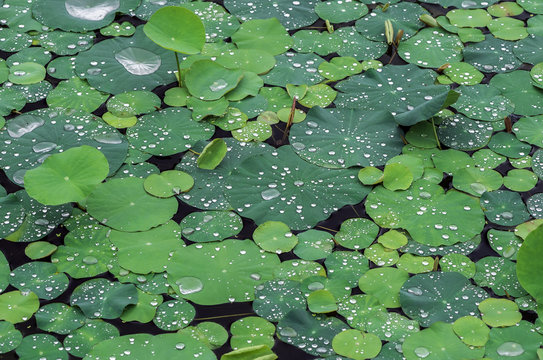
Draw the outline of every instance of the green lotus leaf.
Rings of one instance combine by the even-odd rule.
[[[381,183],[383,180],[383,171],[375,167],[371,166],[367,166],[360,169],[360,170],[358,174],[358,179],[365,185],[375,185]]]
[[[247,122],[248,116],[237,108],[229,107],[227,110],[226,114],[219,117],[209,118],[209,122],[223,130],[228,131],[236,130],[242,128]],[[222,160],[224,157],[220,159]]]
[[[338,304],[338,313],[343,316],[351,327],[367,332],[366,328],[370,321],[368,320],[377,318],[378,314],[387,314],[386,309],[376,297],[369,295],[354,295],[342,300]]]
[[[184,328],[194,319],[196,313],[194,307],[189,303],[181,299],[182,300],[173,300],[167,301],[158,306],[153,322],[159,328],[166,331],[172,331]]]
[[[229,107],[229,103],[224,96],[220,98],[221,99],[208,101],[199,99],[195,97],[192,97],[187,100],[187,108],[192,110],[192,119],[198,122],[207,117],[211,117],[211,118],[225,115]]]
[[[187,334],[204,344],[209,348],[213,350],[219,348],[227,342],[229,335],[224,327],[216,323],[207,321],[200,323],[195,326],[190,326],[186,328],[178,331],[183,334]]]
[[[168,198],[183,192],[189,191],[194,186],[194,180],[190,175],[184,172],[175,170],[169,170],[158,174],[151,174],[145,179],[144,184],[145,191],[151,195],[161,198]]]
[[[9,81],[15,84],[25,85],[34,84],[44,80],[46,71],[44,67],[38,63],[30,62],[25,62],[17,65],[13,65],[10,69]]]
[[[82,34],[78,33],[59,31],[52,31],[50,32],[42,33],[39,38],[41,46],[47,50],[55,53],[58,55],[73,55],[89,49],[93,45],[93,41],[95,38],[95,34],[91,32]]]
[[[107,103],[107,110],[117,117],[127,117],[149,113],[158,109],[161,103],[159,97],[155,94],[149,91],[131,91],[118,94],[109,99]]]
[[[91,349],[94,345],[106,340],[115,338],[119,336],[119,332],[115,326],[101,320],[88,320],[83,326],[66,336],[63,343],[66,350],[71,354],[75,356],[84,357]]]
[[[178,295],[197,304],[210,305],[239,301],[250,301],[254,299],[254,287],[272,278],[272,272],[279,262],[277,255],[271,254],[261,254],[259,248],[251,241],[225,240],[220,243],[207,243],[191,245],[175,252],[167,266],[168,280]],[[213,256],[214,261],[204,268],[199,266]]]
[[[505,41],[495,38],[491,35],[487,35],[485,40],[479,43],[466,46],[463,51],[464,61],[471,64],[479,70],[485,72],[494,72],[501,73],[510,72],[518,68],[522,63],[513,53],[515,43],[509,41]]]
[[[235,169],[227,180],[225,195],[231,205],[243,216],[249,217],[259,224],[269,220],[282,221],[292,229],[303,229],[311,227],[328,216],[334,209],[349,203],[358,203],[366,194],[368,189],[359,183],[356,177],[356,170],[331,170],[307,163],[297,156],[289,145],[278,148],[275,152],[258,155],[248,158]],[[297,172],[276,172],[277,167],[297,168]],[[269,211],[278,208],[282,211]],[[290,198],[288,203],[284,202],[286,198]],[[266,183],[260,180],[266,178]]]
[[[130,284],[123,284],[116,282],[112,282],[106,279],[100,278],[96,278],[86,281],[74,289],[70,297],[70,305],[79,307],[87,317],[92,318],[114,319],[120,316],[126,306],[137,303],[137,291],[134,285]]]
[[[402,30],[404,31],[404,40],[412,37],[424,24],[419,19],[420,16],[428,13],[424,8],[417,4],[401,2],[390,6],[386,9],[377,8],[369,14],[356,22],[356,30],[369,39],[375,41],[385,41],[385,21],[389,19],[395,32]]]
[[[518,325],[504,328],[494,328],[490,330],[490,338],[485,347],[485,356],[500,360],[506,360],[511,358],[515,358],[521,360],[535,359],[537,350],[540,346],[543,337],[533,329],[533,325],[526,321],[521,321]]]
[[[273,337],[275,330],[275,326],[270,322],[262,318],[254,316],[249,316],[237,320],[231,324],[230,329],[232,336],[230,339],[230,345],[234,350],[253,345],[266,345],[273,348],[275,341]]]
[[[400,289],[409,276],[407,272],[400,269],[388,267],[381,268],[375,268],[368,271],[359,279],[359,287],[363,292],[376,298],[380,301],[382,305],[388,308],[395,308],[400,307],[400,302],[399,297]]]
[[[489,6],[487,10],[489,14],[495,17],[499,17],[516,16],[520,15],[524,10],[523,8],[519,6],[516,2],[509,4],[505,2],[500,3]]]
[[[342,47],[342,39],[337,32],[330,33],[326,31],[310,30],[300,30],[293,34],[292,38],[294,42],[292,48],[298,53],[314,53],[323,56],[338,52]]]
[[[332,345],[335,352],[341,355],[343,355],[356,360],[363,360],[373,358],[378,355],[381,349],[381,341],[377,336],[371,333],[366,333],[353,329],[349,329],[338,334],[333,338]]]
[[[516,271],[519,281],[523,288],[539,302],[543,302],[543,290],[534,275],[541,271],[541,264],[537,261],[538,255],[542,253],[543,249],[541,240],[543,231],[543,228],[538,228],[532,231],[524,241],[517,254],[517,262]]]
[[[451,106],[469,118],[474,120],[493,121],[501,119],[514,112],[514,105],[511,100],[501,95],[500,91],[496,88],[487,84],[482,84],[471,86],[462,86],[456,89],[461,95],[456,103]]]
[[[10,267],[8,261],[3,253],[0,250],[0,293],[4,291],[9,285],[10,275]]]
[[[61,344],[53,335],[47,334],[32,334],[24,337],[20,345],[15,350],[20,359],[25,359],[48,358],[62,360],[68,360],[68,354]]]
[[[65,272],[74,278],[83,278],[96,275],[107,271],[114,259],[114,252],[111,248],[111,244],[108,240],[106,236],[108,228],[100,226],[92,225],[89,227],[75,230],[66,235],[64,241],[64,245],[59,246],[51,258],[51,262],[56,265],[58,271]]]
[[[364,60],[372,62],[375,60],[366,60],[369,59],[375,59],[381,57],[387,50],[387,44],[383,42],[372,41],[363,36],[360,32],[358,32],[354,26],[343,27],[333,32],[340,38],[341,42],[339,43],[340,47],[336,52],[339,56],[348,57],[353,57],[359,60]],[[358,21],[364,20],[362,19]]]
[[[264,141],[272,136],[272,130],[271,125],[263,122],[257,121],[249,121],[242,127],[236,130],[232,131],[232,137],[241,142],[260,141]]]
[[[277,337],[282,341],[297,347],[311,355],[320,357],[335,354],[330,340],[338,334],[348,329],[348,326],[339,319],[322,315],[313,315],[305,310],[301,309],[295,309],[286,314],[286,316],[281,319],[277,325]]]
[[[42,306],[35,315],[37,327],[44,331],[57,333],[58,334],[68,334],[84,325],[86,319],[82,312],[78,309],[67,305],[63,303],[49,303],[49,304]]]
[[[160,46],[166,49],[185,54],[197,54],[201,51],[205,42],[205,29],[203,24],[198,16],[188,9],[182,7],[169,6],[158,9],[149,19],[148,22],[144,25],[143,30],[147,36],[154,42]]]
[[[500,89],[505,97],[512,101],[515,105],[515,114],[530,116],[543,114],[543,109],[538,105],[543,97],[543,91],[531,85],[531,77],[529,72],[519,70],[506,74],[499,74],[493,77],[490,84]]]
[[[127,130],[127,138],[133,146],[142,151],[155,155],[166,156],[185,151],[198,141],[208,139],[213,133],[213,126],[205,123],[198,123],[191,118],[191,112],[184,108],[168,108],[163,110],[141,117],[136,125]],[[160,132],[163,138],[153,135],[153,132]]]
[[[259,225],[255,230],[253,234],[253,238],[256,244],[265,251],[272,252],[279,254],[283,252],[289,252],[295,247],[298,241],[296,236],[291,233],[289,227],[284,223],[277,221],[268,221]]]
[[[178,205],[176,200],[172,198],[166,199],[162,199],[156,198],[146,193],[143,186],[144,180],[137,178],[124,178],[122,179],[114,179],[100,185],[90,194],[87,200],[87,209],[90,215],[98,219],[104,224],[117,230],[126,231],[143,231],[164,223],[169,220],[177,210]],[[115,204],[114,208],[110,204]]]
[[[503,257],[508,258],[512,260],[516,260],[517,253],[522,244],[521,239],[512,232],[506,231],[502,231],[494,229],[490,229],[487,235],[491,248]],[[529,207],[530,201],[528,200],[527,204]]]
[[[514,226],[526,221],[529,219],[529,214],[519,194],[514,192],[503,190],[495,190],[497,191],[487,192],[481,196],[481,205],[487,219],[494,223],[505,226]]]
[[[526,29],[524,21],[508,17],[501,18],[497,18],[492,20],[487,26],[490,31],[495,38],[512,41],[515,40],[520,40],[525,38],[529,35]]]
[[[125,21],[121,24],[115,22],[105,27],[100,29],[100,34],[107,36],[130,36],[134,34],[136,29],[130,22]]]
[[[522,315],[519,311],[517,304],[511,300],[503,299],[490,298],[483,301],[479,304],[479,309],[481,312],[482,320],[488,325],[492,327],[504,327],[517,325],[522,320]]]
[[[331,22],[332,23],[341,23],[356,20],[360,18],[368,13],[368,7],[364,4],[357,2],[344,2],[340,0],[327,0],[329,1],[320,2],[315,5],[315,11],[320,18]]]
[[[13,111],[18,111],[22,109],[26,103],[25,96],[21,92],[14,89],[3,87],[0,91],[1,100],[0,101],[0,115],[5,116],[9,115]]]
[[[273,2],[248,2],[236,0],[226,0],[224,3],[225,8],[232,14],[244,21],[255,19],[262,19],[277,18],[287,30],[292,30],[313,24],[318,18],[314,11],[317,0],[307,0],[303,2],[294,3],[289,0],[280,0]]]
[[[203,211],[191,213],[181,220],[182,233],[185,238],[193,242],[207,242],[221,240],[235,236],[240,232],[243,227],[242,219],[236,213],[229,211]]]
[[[534,188],[538,181],[538,177],[532,172],[528,170],[524,169],[514,169],[510,170],[504,178],[504,186],[510,190],[520,192],[524,192],[529,191]]]
[[[185,333],[172,333],[160,334],[155,336],[145,333],[125,335],[103,341],[94,346],[84,358],[86,360],[110,360],[111,357],[120,358],[126,355],[126,351],[130,352],[130,356],[136,359],[162,359],[175,358],[181,356],[186,356],[190,358],[196,357],[200,360],[216,360],[214,353],[202,343]]]
[[[387,248],[392,249],[397,249],[407,244],[408,241],[406,235],[401,232],[394,230],[390,230],[378,237],[377,241],[382,245]]]
[[[484,346],[487,342],[489,338],[489,334],[490,330],[482,320],[474,316],[465,316],[457,319],[453,324],[453,330],[465,344],[479,347]],[[495,299],[487,299],[482,302],[491,300]]]
[[[243,77],[243,72],[239,70],[229,70],[211,60],[201,60],[193,63],[185,75],[185,84],[192,95],[203,100],[217,100],[227,93],[235,88]]]
[[[58,205],[69,202],[82,202],[92,191],[97,185],[105,179],[109,171],[109,166],[106,158],[103,153],[90,146],[84,146],[71,148],[62,153],[52,155],[45,160],[42,165],[25,173],[25,186],[29,195],[40,202],[47,205]]]
[[[441,187],[423,180],[419,180],[408,190],[400,192],[395,192],[388,190],[381,186],[376,187],[368,196],[366,203],[366,210],[368,214],[379,226],[391,228],[402,228],[407,230],[414,240],[423,244],[436,246],[441,245],[449,245],[470,240],[481,231],[484,225],[484,218],[478,200],[452,189],[445,194]],[[428,209],[435,209],[430,212]]]
[[[540,41],[536,35],[529,35],[527,38],[517,42],[517,46],[514,47],[513,51],[516,56],[523,62],[531,64],[536,64],[542,62],[543,58],[540,53],[543,49],[543,47],[540,43]]]
[[[238,167],[241,162],[252,155],[267,152],[271,149],[267,144],[257,143],[240,143],[234,139],[226,138],[225,143],[227,144],[228,150],[222,162],[213,170],[208,170],[197,168],[197,156],[191,152],[187,152],[177,167],[178,170],[182,170],[190,174],[195,179],[195,184],[189,193],[179,195],[180,199],[192,206],[202,209],[217,210],[228,210],[232,208],[222,192],[226,184],[226,180],[233,170]],[[197,142],[193,148],[197,152],[202,151],[206,144],[205,142]]]
[[[334,246],[334,242],[331,235],[327,232],[311,229],[297,234],[298,239],[298,243],[293,250],[294,254],[301,259],[313,261],[314,260],[322,259],[326,257],[331,253]]]
[[[507,294],[514,297],[518,297],[526,295],[526,291],[522,287],[519,282],[516,273],[516,267],[514,262],[508,259],[500,257],[488,256],[481,259],[476,262],[476,273],[473,279],[477,285],[491,288],[496,295],[503,296]]]
[[[170,221],[165,224],[144,232],[138,232],[132,233],[116,231],[111,231],[108,237],[111,242],[117,247],[117,256],[120,266],[128,270],[141,274],[145,274],[151,272],[163,272],[172,251],[182,248],[183,244],[180,237],[181,233],[180,227],[174,221]]]
[[[54,0],[50,1],[40,0],[33,3],[32,12],[37,21],[51,28],[59,28],[66,31],[80,32],[97,29],[108,25],[113,21],[117,12],[125,12],[138,6],[140,1],[134,0],[101,0],[91,3],[82,2],[77,0]]]
[[[481,237],[482,236],[478,235],[465,242],[459,242],[453,245],[445,246],[436,246],[426,245],[416,242],[412,238],[408,237],[408,244],[399,249],[403,252],[415,254],[421,256],[428,256],[437,255],[444,256],[450,254],[456,253],[464,255],[470,254],[478,247],[481,242]]]
[[[253,309],[258,315],[267,320],[273,322],[278,322],[290,311],[294,309],[300,309],[305,310],[306,306],[306,300],[302,293],[298,282],[291,280],[271,280],[257,286],[255,293],[255,299],[253,302]]]
[[[75,77],[62,82],[53,90],[47,95],[47,103],[51,108],[58,107],[69,109],[81,110],[89,113],[94,111],[107,99],[107,95],[101,92],[96,90],[85,81]]]
[[[16,329],[10,322],[4,321],[0,321],[0,354],[8,353],[18,347],[22,341],[23,337],[20,331]]]
[[[68,288],[69,278],[63,273],[58,273],[55,265],[47,262],[36,262],[38,261],[24,264],[14,269],[10,274],[10,284],[23,292],[31,291],[42,299],[51,300],[56,298],[62,294]]]
[[[17,0],[6,0],[3,5],[9,5],[3,7],[0,11],[0,21],[5,25],[11,28],[17,27],[21,30],[25,31],[29,31],[33,30],[38,31],[42,31],[42,25],[33,19],[31,9],[31,3],[27,3],[23,1]]]
[[[462,169],[456,172],[453,178],[453,186],[459,190],[474,196],[480,197],[483,193],[499,189],[503,183],[502,176],[496,171],[484,168],[473,168],[471,167]]]
[[[173,82],[176,78],[172,71],[176,66],[175,56],[169,50],[161,48],[146,37],[140,25],[133,36],[112,38],[98,43],[89,50],[79,54],[76,59],[76,73],[87,80],[91,86],[99,90],[114,94],[136,90],[151,90],[155,87]]]
[[[432,160],[436,168],[451,175],[455,174],[462,169],[470,167],[475,166],[474,160],[465,152],[460,151],[451,149],[440,151],[432,155]]]
[[[368,271],[369,267],[368,260],[358,252],[344,251],[335,251],[326,257],[325,263],[328,274],[330,280],[334,280],[345,281],[352,288],[356,287],[359,278]]]
[[[337,107],[359,108],[365,110],[388,110],[396,117],[396,121],[403,125],[412,125],[418,122],[426,120],[437,113],[443,106],[449,95],[448,88],[434,84],[435,79],[433,71],[421,69],[413,65],[404,66],[390,66],[377,70],[370,69],[361,75],[354,76],[337,84],[336,88],[340,91],[335,102]]]
[[[356,250],[368,247],[374,240],[378,233],[379,229],[377,225],[368,219],[361,218],[346,219],[341,225],[340,230],[335,234],[334,239],[338,244],[346,248]]]
[[[438,321],[434,323],[426,329],[422,330],[407,337],[402,345],[403,354],[407,360],[418,360],[422,358],[429,360],[454,360],[462,358],[465,359],[478,359],[482,357],[484,353],[484,347],[470,347],[460,340],[453,330],[453,325]]]
[[[235,17],[227,12],[223,7],[218,4],[212,3],[187,3],[180,6],[190,10],[199,16],[205,27],[205,36],[207,42],[217,42],[229,37],[239,28],[239,23]]]
[[[490,14],[486,10],[480,9],[454,9],[456,10],[449,11],[446,15],[452,25],[460,27],[485,27],[491,22],[492,18]]]
[[[25,212],[20,200],[16,195],[12,194],[0,198],[0,209],[2,216],[5,220],[0,225],[0,236],[3,238],[10,234],[14,232],[22,225],[25,218]]]
[[[434,261],[432,257],[426,257],[418,256],[411,254],[407,253],[402,255],[397,262],[396,265],[398,268],[409,272],[410,273],[415,274],[431,272],[434,266]]]
[[[399,128],[395,124],[393,118],[389,113],[382,111],[376,111],[368,113],[360,110],[348,109],[322,109],[317,107],[309,110],[305,124],[292,127],[290,139],[291,143],[298,155],[308,161],[317,165],[332,168],[350,167],[354,165],[365,166],[373,166],[382,165],[391,157],[400,153],[402,145]],[[336,153],[337,148],[341,148],[340,152]],[[376,146],[383,143],[387,146]],[[375,146],[368,145],[375,142]]]
[[[221,360],[249,360],[253,359],[274,360],[278,358],[276,354],[266,345],[255,345],[253,346],[245,347],[227,353],[221,356]]]
[[[23,322],[29,319],[39,308],[39,300],[37,295],[30,291],[26,290],[24,291],[14,291],[6,292],[0,295],[0,320],[5,320],[13,324]]]
[[[284,27],[276,18],[266,19],[267,20],[256,19],[245,21],[240,27],[237,32],[232,35],[232,41],[239,49],[253,49],[265,51],[275,56],[281,54],[290,49],[293,44],[293,41]]]
[[[403,285],[400,291],[400,301],[403,311],[411,318],[416,320],[423,326],[427,327],[439,321],[449,322],[450,323],[463,316],[477,314],[477,307],[482,299],[488,296],[484,290],[473,285],[466,277],[459,273],[453,272],[436,272],[427,274],[417,274],[406,281]]]
[[[149,323],[155,317],[157,308],[163,301],[162,295],[149,294],[143,291],[138,288],[138,301],[136,304],[127,306],[123,312],[121,316],[121,320],[126,321],[136,321],[142,323]]]
[[[463,275],[469,279],[473,278],[476,272],[476,266],[466,255],[454,253],[450,253],[442,257],[439,261],[439,266],[443,272],[457,272]]]
[[[67,56],[59,56],[48,63],[47,68],[47,74],[53,78],[58,79],[66,80],[76,76],[75,71],[75,58]]]
[[[275,58],[270,53],[266,51],[268,49],[258,49],[250,48],[248,49],[234,49],[219,53],[216,57],[215,62],[229,69],[238,69],[258,74],[262,74],[266,73],[273,68],[276,62]]]
[[[227,152],[227,146],[224,140],[220,138],[212,140],[209,144],[205,146],[202,152],[199,156],[197,160],[197,166],[202,169],[211,170],[215,169],[220,163],[225,156]]]
[[[313,54],[304,54],[289,52],[275,57],[276,61],[275,67],[269,72],[262,76],[264,83],[269,85],[286,87],[287,84],[298,85],[313,85],[319,83],[324,79],[318,72],[318,68],[325,60],[317,55]],[[291,104],[292,100],[288,97],[287,107]]]
[[[31,37],[27,34],[23,32],[18,32],[17,30],[4,27],[0,29],[0,37],[5,40],[0,41],[0,50],[7,52],[13,52],[20,51],[24,49],[29,47],[32,43]]]
[[[464,47],[458,36],[436,28],[425,28],[420,31],[414,36],[405,41],[401,42],[398,48],[398,54],[408,63],[427,68],[432,67],[440,67],[447,63],[462,61],[462,51]]]

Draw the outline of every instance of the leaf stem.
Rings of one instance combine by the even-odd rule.
[[[339,231],[331,229],[326,227],[320,226],[316,226],[319,228],[320,228],[330,231],[337,233]]]
[[[442,148],[439,140],[438,137],[434,121],[434,117],[431,117],[432,126],[436,142],[439,149],[442,150]]]
[[[193,153],[199,156],[200,155],[202,154],[200,153],[199,153],[189,148],[188,150]]]
[[[178,82],[178,86],[181,87],[182,87],[181,78],[180,63],[178,55],[178,53],[174,51],[176,60],[178,73],[177,74]]]
[[[282,141],[285,141],[288,136],[289,130],[292,125],[294,117],[295,112],[296,104],[298,97],[294,95],[292,105],[288,120],[283,136]]]

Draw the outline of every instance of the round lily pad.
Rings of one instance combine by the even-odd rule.
[[[514,192],[503,190],[495,190],[497,191],[485,192],[481,197],[481,205],[487,219],[494,223],[505,226],[514,226],[526,221],[530,218],[529,214],[524,203],[521,198],[520,194]]]
[[[536,279],[537,279],[536,274],[540,272],[541,268],[541,264],[535,260],[542,252],[542,248],[540,239],[543,228],[538,227],[527,236],[518,252],[517,259],[517,264],[516,271],[519,281],[523,288],[539,302],[541,302],[543,298],[543,292]]]
[[[199,17],[191,11],[182,7],[166,6],[159,9],[151,16],[143,28],[145,35],[158,45],[166,49],[186,54],[195,54],[201,51],[205,42],[205,29],[203,24]]]
[[[22,291],[13,291],[2,293],[0,296],[0,320],[5,320],[13,324],[14,324],[26,321],[39,309],[39,300],[36,294],[28,290]]]
[[[400,307],[400,289],[409,277],[407,271],[395,268],[388,267],[369,269],[359,280],[359,288],[365,293],[373,296],[379,300],[381,304],[388,308],[395,308]]]
[[[140,25],[132,37],[118,37],[99,42],[89,50],[79,54],[76,59],[76,73],[87,79],[90,85],[99,90],[114,94],[135,90],[151,90],[160,85],[164,85],[176,81],[172,70],[176,68],[175,56],[168,50],[160,47],[146,37]]]
[[[157,174],[152,174],[144,180],[144,187],[146,192],[156,197],[163,198],[167,198],[176,195],[180,193],[189,191],[194,186],[194,179],[188,174],[184,172],[176,170],[170,170]]]
[[[476,273],[473,279],[477,285],[491,288],[495,294],[502,296],[508,294],[515,297],[523,296],[527,293],[522,287],[518,281],[514,262],[508,259],[500,257],[488,256],[481,259],[476,262]]]
[[[458,36],[436,28],[424,28],[415,35],[407,40],[401,42],[398,48],[398,55],[408,63],[427,68],[429,67],[438,68],[445,64],[460,61],[462,58],[463,45]]]
[[[350,167],[355,165],[364,166],[373,166],[382,165],[390,158],[400,153],[403,145],[400,135],[400,131],[393,118],[389,113],[381,111],[369,112],[351,109],[322,109],[317,107],[310,110],[307,115],[306,121],[298,125],[293,126],[290,133],[290,141],[298,155],[308,161],[317,165],[332,168]]]
[[[271,280],[256,287],[255,296],[253,303],[253,310],[260,316],[269,321],[276,322],[282,319],[290,310],[297,309],[305,310],[306,306],[306,300],[302,293],[298,282],[291,280]]]
[[[0,321],[0,354],[8,353],[18,347],[21,342],[23,337],[20,331],[16,329],[10,322],[4,321]]]
[[[67,305],[63,303],[51,303],[41,307],[35,315],[37,327],[44,331],[57,333],[58,334],[67,334],[79,328],[84,325],[86,319],[82,312],[78,309]]]
[[[25,173],[25,187],[29,195],[44,204],[49,205],[58,205],[69,202],[82,202],[92,191],[97,185],[105,179],[109,171],[109,166],[106,158],[102,152],[90,146],[73,147],[59,154],[55,154],[45,159],[42,165]]]
[[[185,84],[191,95],[203,100],[217,100],[227,93],[235,88],[243,77],[243,72],[240,70],[229,70],[213,61],[209,60],[201,60],[193,63],[185,75]]]
[[[484,290],[473,285],[466,277],[459,273],[453,272],[437,272],[426,274],[419,274],[415,275],[405,282],[400,291],[400,301],[403,311],[411,318],[416,320],[423,326],[427,327],[437,322],[442,321],[451,323],[460,317],[477,313],[477,307],[481,300],[488,296]]]
[[[514,112],[514,105],[512,101],[501,95],[501,93],[496,87],[486,84],[481,84],[472,86],[462,86],[456,89],[461,95],[457,102],[451,106],[471,119],[487,121],[494,121],[502,118]]]
[[[275,56],[283,53],[289,49],[292,45],[293,41],[286,30],[276,17],[264,20],[262,19],[257,19],[249,20],[241,24],[241,25],[237,32],[232,35],[232,41],[239,49],[254,49],[266,51]]]
[[[471,347],[462,342],[453,330],[453,325],[439,321],[434,323],[428,328],[415,333],[406,338],[402,346],[403,354],[407,360],[418,360],[422,358],[429,360],[452,360],[460,358],[481,358],[484,354],[484,347]]]
[[[242,215],[253,219],[258,224],[269,220],[282,221],[292,229],[302,229],[310,227],[327,217],[334,208],[350,203],[357,203],[364,197],[367,190],[356,178],[356,170],[331,170],[307,163],[296,155],[290,146],[284,146],[269,154],[256,155],[247,159],[235,169],[227,180],[225,195],[232,206]],[[282,168],[287,167],[291,169],[297,168],[297,172],[276,172],[277,167]],[[267,178],[264,183],[260,178]],[[279,211],[269,211],[277,208]]]
[[[356,20],[360,18],[368,13],[368,7],[364,4],[354,1],[328,0],[329,1],[320,2],[315,5],[315,11],[320,18],[331,22],[332,23],[341,23]]]
[[[490,338],[485,347],[485,356],[503,360],[514,358],[521,360],[535,359],[537,350],[540,346],[542,339],[541,335],[533,330],[533,325],[526,321],[521,321],[519,325],[503,328],[493,328],[490,332]]]
[[[45,358],[57,359],[64,360],[68,360],[68,354],[61,344],[53,335],[47,334],[32,334],[24,337],[20,345],[17,347],[16,352],[20,359]]]
[[[262,254],[257,246],[250,240],[225,240],[220,243],[210,243],[194,244],[174,253],[167,267],[168,281],[179,295],[197,304],[208,305],[219,304],[237,301],[250,301],[254,299],[254,287],[272,278],[272,272],[279,262],[277,255],[267,253]],[[213,256],[213,266],[200,267],[202,263]],[[222,286],[215,286],[218,282]]]
[[[144,189],[144,180],[137,178],[124,178],[122,179],[114,179],[100,185],[90,194],[87,200],[87,209],[90,215],[97,219],[102,223],[117,230],[126,231],[143,231],[164,223],[171,218],[176,211],[178,206],[177,202],[174,198],[160,199],[147,194]],[[113,203],[117,205],[114,208],[109,205]]]
[[[543,113],[543,109],[540,105],[543,98],[543,90],[537,88],[532,86],[530,73],[527,71],[518,70],[505,74],[498,74],[491,79],[490,84],[500,89],[503,95],[515,104],[515,113],[519,115],[524,115],[528,116],[535,115],[539,115]]]
[[[496,190],[500,188],[503,182],[502,177],[499,172],[490,169],[469,167],[462,169],[455,173],[453,180],[453,186],[457,189],[472,195],[479,197],[486,192]]]
[[[225,156],[228,150],[226,144],[224,140],[220,138],[213,140],[207,145],[203,149],[197,160],[198,167],[203,169],[212,170],[216,168],[220,163]]]
[[[373,242],[379,231],[379,229],[377,225],[368,219],[362,218],[346,219],[341,225],[340,230],[335,234],[334,239],[338,244],[346,248],[356,250],[366,248]]]
[[[186,327],[194,318],[196,313],[194,307],[189,303],[183,300],[171,300],[165,302],[158,306],[155,317],[153,320],[154,324],[159,328],[163,330],[170,331],[178,330]]]
[[[489,334],[490,330],[483,321],[476,317],[472,316],[465,316],[457,319],[453,324],[453,330],[465,344],[480,347],[485,345],[489,338]],[[492,299],[487,299],[482,302],[484,302]]]
[[[46,72],[44,67],[38,63],[30,62],[24,62],[17,65],[13,65],[10,69],[9,81],[15,84],[25,85],[37,83],[45,79]]]
[[[234,350],[237,349],[252,345],[268,345],[271,349],[275,342],[273,336],[275,332],[275,326],[270,322],[262,318],[254,316],[249,316],[237,320],[231,324],[230,329],[232,336],[230,339],[230,345]]]
[[[137,291],[134,285],[130,284],[122,284],[118,282],[112,282],[103,278],[96,278],[86,281],[74,289],[70,297],[70,305],[79,307],[82,310],[86,317],[93,318],[113,319],[119,317],[126,306],[137,303]]]
[[[473,278],[476,272],[476,266],[466,255],[454,253],[450,253],[442,257],[439,261],[440,268],[444,272],[457,272],[463,275],[469,279]]]
[[[298,2],[294,3],[289,0],[278,0],[272,3],[268,2],[248,2],[236,0],[226,0],[224,3],[225,8],[232,14],[236,16],[243,21],[254,19],[267,19],[275,17],[289,30],[292,30],[313,24],[318,18],[314,10],[317,0],[307,0],[303,2]]]
[[[497,18],[492,20],[487,26],[490,31],[495,38],[512,41],[515,40],[520,40],[525,38],[529,35],[525,27],[524,21],[518,19],[507,17],[503,17],[501,18]]]
[[[181,240],[181,229],[175,222],[170,221],[165,224],[147,231],[137,232],[131,232],[111,231],[108,237],[112,244],[117,247],[117,258],[120,266],[128,270],[141,274],[164,271],[165,265],[170,257],[170,253],[184,246]]]
[[[143,91],[131,91],[118,94],[110,98],[107,103],[107,110],[117,117],[127,117],[149,113],[158,109],[161,104],[160,98],[155,94],[149,91]]]
[[[219,241],[237,235],[243,227],[242,219],[235,213],[231,211],[203,211],[201,212],[193,212],[181,220],[180,224],[182,228],[182,235],[187,239],[194,242],[202,242]]]
[[[338,334],[333,338],[332,345],[336,353],[343,355],[356,360],[363,360],[373,358],[378,355],[381,349],[381,340],[375,335],[370,333],[366,333],[353,329],[346,330]]]
[[[519,311],[517,304],[511,300],[503,299],[490,298],[483,301],[479,304],[479,309],[481,312],[482,320],[488,325],[492,327],[503,327],[516,325],[522,319],[522,315]]]
[[[14,269],[10,274],[10,284],[19,290],[27,292],[31,291],[42,299],[51,300],[56,298],[62,294],[68,287],[69,279],[64,273],[58,273],[55,265],[47,262],[40,262],[36,261],[24,264]]]
[[[537,175],[530,171],[525,169],[511,169],[504,178],[504,186],[509,189],[513,191],[522,192],[529,191],[535,187],[537,183],[538,179]]]
[[[136,125],[127,130],[127,138],[133,146],[142,151],[155,155],[166,156],[185,151],[198,141],[208,139],[213,133],[214,126],[204,123],[199,123],[191,119],[191,112],[185,108],[168,108],[141,117]]]
[[[255,230],[253,234],[253,238],[256,244],[264,250],[270,252],[274,252],[279,254],[283,252],[287,252],[293,249],[297,243],[297,237],[293,235],[287,225],[278,221],[268,221],[259,225]]]
[[[294,254],[300,258],[306,260],[318,260],[326,257],[331,253],[334,246],[334,242],[331,235],[327,232],[311,229],[297,234],[298,239],[298,243],[293,250]]]
[[[81,327],[67,335],[63,343],[65,349],[71,354],[75,356],[84,357],[91,349],[95,344],[108,339],[112,339],[119,336],[119,332],[115,326],[100,320],[87,320],[87,322]]]

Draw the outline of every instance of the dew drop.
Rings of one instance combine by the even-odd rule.
[[[265,200],[271,200],[279,196],[280,194],[280,192],[276,189],[267,189],[261,192],[261,197]]]
[[[519,344],[515,342],[505,342],[496,349],[496,351],[500,356],[511,357],[515,357],[520,355],[524,353],[524,349],[521,344]]]
[[[182,295],[186,295],[196,293],[202,290],[203,288],[203,284],[201,280],[195,277],[182,277],[176,281],[176,285],[178,285],[179,290]]]

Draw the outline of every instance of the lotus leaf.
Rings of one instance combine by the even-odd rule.
[[[201,242],[220,241],[227,238],[235,236],[242,230],[243,226],[242,219],[236,213],[229,211],[204,211],[200,212],[191,213],[181,220],[180,224],[182,229],[182,235],[191,242]]]
[[[526,291],[522,287],[519,282],[516,273],[516,264],[512,261],[503,257],[486,256],[476,262],[476,273],[473,279],[477,285],[491,288],[496,295],[503,296],[507,294],[511,296],[517,297],[526,295]]]
[[[14,291],[6,292],[0,295],[0,320],[5,320],[13,324],[23,322],[29,319],[39,308],[39,301],[38,296],[29,290],[23,291]]]
[[[427,68],[432,67],[440,67],[444,64],[462,60],[462,51],[464,47],[458,36],[436,28],[424,28],[414,36],[403,42],[401,42],[398,48],[398,54],[408,63]]]
[[[538,333],[534,331],[532,324],[522,320],[517,326],[501,328],[493,328],[490,332],[490,338],[485,347],[485,356],[494,358],[498,360],[506,360],[512,357],[522,360],[535,359],[537,349],[539,348],[543,337]]]
[[[53,358],[51,359],[68,360],[68,354],[61,344],[53,335],[47,334],[32,334],[24,337],[19,347],[15,350],[20,359]]]
[[[226,240],[218,244],[212,243],[194,244],[175,252],[167,267],[168,280],[176,292],[181,296],[198,304],[208,305],[239,301],[250,301],[254,299],[254,287],[272,278],[273,268],[280,262],[276,254],[261,254],[259,249],[252,241]],[[213,266],[203,268],[198,265],[207,258],[213,256]],[[215,268],[225,269],[225,272],[216,272]],[[222,286],[216,286],[219,282]]]
[[[404,270],[390,267],[384,267],[380,268],[375,268],[368,271],[359,279],[359,288],[365,293],[374,297],[380,301],[382,305],[388,308],[396,308],[400,307],[400,290],[409,277],[408,273]]]

